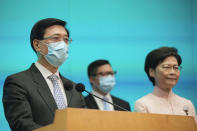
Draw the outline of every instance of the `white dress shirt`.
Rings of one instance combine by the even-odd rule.
[[[103,100],[102,100],[98,98],[93,96],[94,100],[96,101],[97,105],[100,110],[104,110],[104,107]],[[92,93],[93,94],[99,97],[104,99],[104,97],[104,96],[97,92],[93,90]],[[105,97],[108,97],[106,98],[110,101],[109,102],[113,103],[112,99],[110,94],[108,93]],[[114,111],[114,108],[112,104],[107,103],[109,107],[110,112],[111,111]]]
[[[49,76],[53,74],[52,72],[51,72],[46,68],[42,65],[40,63],[36,62],[35,65],[41,73],[45,80],[48,85],[49,88],[54,98],[54,90],[53,87],[54,89],[52,82],[48,77]],[[59,71],[58,71],[54,74],[57,75],[59,79],[58,80],[60,87],[64,97],[64,100],[67,107],[67,100],[63,84],[61,80],[59,75]]]
[[[196,114],[195,109],[191,101],[177,95],[172,92],[172,89],[170,93],[167,93],[162,90],[156,86],[155,85],[154,91],[151,93],[137,100],[135,104],[134,111],[137,112],[151,113],[164,114],[184,115],[186,115],[193,116],[197,121],[196,117]],[[184,111],[185,110],[187,111]]]

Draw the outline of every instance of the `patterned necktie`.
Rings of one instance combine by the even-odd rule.
[[[59,84],[58,80],[58,76],[54,74],[52,74],[52,75],[48,77],[52,82],[54,89],[54,98],[57,105],[58,109],[62,109],[66,108],[66,103],[65,105],[64,97]]]
[[[109,105],[107,102],[103,101],[104,109],[105,110],[110,110]],[[107,101],[109,101],[109,99],[105,96],[103,99]]]

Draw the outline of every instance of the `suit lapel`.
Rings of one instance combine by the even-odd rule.
[[[52,94],[45,80],[40,72],[33,63],[32,66],[31,65],[30,69],[32,76],[32,78],[34,82],[37,86],[37,89],[39,93],[48,106],[49,108],[52,112],[53,114],[54,112],[57,108],[57,106],[54,99]]]
[[[92,109],[99,109],[99,108],[95,100],[92,95],[88,95],[89,99],[87,99],[89,107],[90,105]]]
[[[112,103],[115,104],[119,104],[116,102],[116,98],[111,95],[112,99]],[[114,107],[114,110],[118,110],[120,109],[116,106],[112,106]]]

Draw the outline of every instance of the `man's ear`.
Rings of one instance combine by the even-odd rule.
[[[94,77],[93,76],[89,76],[89,79],[91,84],[95,82]]]
[[[38,52],[41,50],[39,44],[39,40],[35,39],[33,41],[33,45],[34,49]]]
[[[151,68],[149,68],[149,75],[154,78],[155,76],[155,70]]]

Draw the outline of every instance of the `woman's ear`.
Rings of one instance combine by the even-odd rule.
[[[154,78],[155,76],[155,70],[151,68],[149,68],[149,75]]]

